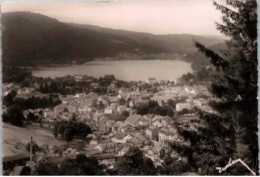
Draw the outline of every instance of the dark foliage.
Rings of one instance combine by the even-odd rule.
[[[37,165],[35,171],[35,175],[44,176],[58,175],[58,169],[59,169],[57,165],[55,163],[51,162],[42,162],[38,164]]]
[[[159,171],[160,175],[181,175],[183,173],[192,171],[191,170],[191,165],[186,162],[181,160],[173,159],[172,157],[168,156],[166,156],[162,165],[161,169]]]
[[[86,175],[90,176],[95,175],[105,175],[104,170],[103,172],[104,167],[100,165],[99,165],[98,161],[94,158],[89,158],[82,154],[78,154],[75,159],[64,159],[60,166],[59,171],[59,175]]]
[[[82,139],[86,139],[87,135],[91,133],[91,131],[90,127],[86,124],[82,122],[70,121],[56,121],[53,130],[53,135],[56,137],[58,137],[58,135],[61,135],[65,140],[69,142],[73,140],[74,138],[74,137]]]
[[[8,122],[14,125],[18,126],[22,126],[25,119],[23,114],[22,109],[20,106],[16,105],[12,105],[7,108],[7,112],[6,114],[4,113],[2,117],[4,122]]]
[[[29,98],[16,98],[13,100],[13,104],[21,106],[23,110],[28,109],[46,108],[50,107],[54,107],[61,103],[61,100],[59,100],[58,96],[54,96],[50,94],[48,98],[46,97],[35,97],[33,96]]]
[[[133,147],[129,148],[128,152],[116,162],[115,169],[117,173],[117,175],[155,175],[156,173],[156,168],[155,168],[151,159],[147,158],[144,156],[142,151],[137,147]]]
[[[148,114],[154,114],[163,116],[167,116],[172,117],[173,115],[173,108],[169,106],[165,105],[164,106],[160,106],[156,101],[150,101],[146,104],[145,102],[143,105],[143,103],[136,106],[137,114],[143,115]]]
[[[2,24],[4,28],[2,36],[3,48],[3,61],[4,65],[9,65],[9,64],[29,66],[41,64],[56,63],[71,63],[73,60],[79,63],[83,63],[97,57],[101,57],[114,56],[120,53],[148,53],[146,54],[166,52],[167,51],[158,47],[154,47],[146,44],[142,44],[118,35],[104,33],[70,24],[62,23],[56,20],[43,15],[26,12],[14,12],[12,13],[4,13],[2,19]],[[121,45],[114,41],[121,41],[125,44]],[[135,51],[136,45],[141,50]]]
[[[258,171],[256,167],[258,167],[258,160],[257,117],[258,113],[257,108],[257,53],[257,27],[256,0],[249,0],[244,2],[227,0],[227,6],[221,5],[215,2],[214,3],[217,9],[221,11],[223,15],[223,24],[217,24],[217,29],[231,38],[227,43],[228,49],[222,52],[222,56],[199,43],[196,43],[196,47],[206,56],[209,58],[212,64],[212,74],[210,79],[211,83],[211,91],[219,100],[211,102],[211,105],[220,115],[214,115],[206,113],[201,113],[200,117],[204,122],[206,127],[198,129],[198,132],[189,132],[188,137],[191,137],[197,141],[191,141],[192,151],[192,157],[196,164],[201,170],[201,174],[214,175],[218,174],[216,167],[219,166],[223,167],[227,164],[229,158],[242,158],[254,171]],[[235,166],[224,172],[223,174],[248,174],[243,166],[243,170]],[[231,6],[238,11],[231,10],[228,6]],[[247,151],[245,148],[240,147],[249,147]]]
[[[29,176],[31,173],[31,168],[27,166],[24,166],[20,173],[21,176]]]
[[[2,73],[3,75],[2,80],[3,78],[3,83],[8,83],[12,82],[20,84],[23,86],[28,86],[28,83],[30,79],[32,76],[32,72],[24,68],[20,68],[15,66],[6,66],[2,68]]]

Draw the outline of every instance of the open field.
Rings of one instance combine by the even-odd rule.
[[[14,126],[6,123],[3,123],[3,151],[3,156],[16,155],[14,154],[22,153],[26,152],[25,145],[30,141],[30,137],[32,136],[34,141],[40,146],[44,144],[51,146],[57,145],[61,145],[66,143],[54,138],[51,131],[49,130],[37,127],[26,127],[28,128]]]

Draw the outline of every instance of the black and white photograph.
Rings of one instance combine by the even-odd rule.
[[[1,1],[2,103],[2,175],[65,176],[190,176],[259,176],[258,113],[258,70],[257,47],[257,0],[124,0],[54,1],[5,1]]]

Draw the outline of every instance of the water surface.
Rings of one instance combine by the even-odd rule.
[[[33,75],[40,77],[59,77],[69,75],[87,75],[97,77],[95,78],[101,77],[107,74],[113,74],[117,79],[129,81],[137,81],[141,80],[144,81],[151,77],[153,77],[159,80],[175,80],[182,76],[182,75],[192,71],[191,64],[183,61],[177,60],[125,60],[123,61],[96,61],[88,62],[82,65],[61,66],[57,67],[46,67],[33,71]]]

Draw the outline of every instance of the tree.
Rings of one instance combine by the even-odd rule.
[[[128,111],[124,110],[125,111],[122,111],[121,116],[123,119],[127,119],[125,118],[129,117],[130,113]]]
[[[177,102],[177,101],[170,99],[168,99],[166,103],[167,103],[167,105],[175,109]]]
[[[58,133],[59,125],[57,123],[56,121],[53,129],[53,134],[56,139],[58,137]]]
[[[100,100],[97,106],[99,110],[103,110],[105,108],[105,104],[101,101]]]
[[[73,112],[70,117],[71,122],[72,121],[76,121],[77,120],[77,116],[76,113]]]
[[[31,174],[31,168],[27,166],[24,166],[21,171],[20,174],[22,176],[30,176]]]
[[[9,106],[7,110],[7,114],[5,120],[6,120],[14,125],[18,126],[22,126],[23,125],[23,121],[25,120],[22,110],[22,108],[20,106],[16,105],[11,105],[13,106]]]
[[[181,175],[179,174],[184,173],[190,171],[191,169],[190,165],[186,162],[181,160],[173,159],[172,157],[168,156],[166,156],[162,165],[162,168],[160,173],[164,175]]]
[[[204,133],[200,136],[199,141],[192,145],[196,148],[203,145],[204,149],[198,149],[193,153],[196,154],[199,150],[202,154],[206,152],[215,157],[219,155],[235,158],[239,156],[237,152],[238,147],[242,144],[248,145],[250,150],[246,163],[251,167],[258,167],[258,153],[257,124],[258,120],[257,99],[257,67],[258,63],[257,56],[257,16],[256,9],[257,5],[255,0],[248,0],[244,2],[237,0],[226,0],[226,6],[214,2],[215,7],[223,13],[223,24],[216,23],[217,29],[225,35],[231,38],[227,43],[228,49],[218,54],[199,43],[195,42],[196,47],[209,58],[212,64],[212,69],[213,75],[211,79],[211,92],[220,99],[210,104],[215,110],[219,112],[219,116],[202,113],[201,117],[206,123],[207,127],[202,129]],[[238,132],[238,127],[244,130],[242,136],[242,132]],[[219,174],[215,170],[214,174]],[[205,164],[201,167],[207,167]],[[228,158],[225,159],[227,163]]]
[[[4,68],[3,66],[3,72],[2,70],[3,78],[3,83],[7,83],[14,82],[19,84],[26,80],[31,80],[32,76],[32,72],[26,69],[17,67],[15,66],[6,66],[6,64]]]
[[[9,122],[8,114],[7,113],[3,113],[2,116],[3,123],[4,122]]]
[[[82,169],[81,170],[84,174],[85,175],[102,175],[103,172],[102,171],[103,167],[99,165],[98,161],[96,160],[98,159],[86,157],[86,155],[82,154],[80,154],[76,156],[75,160],[78,168]]]
[[[60,167],[59,171],[59,175],[99,175],[104,175],[103,168],[98,162],[95,158],[90,158],[83,154],[78,154],[75,159],[64,159],[61,164]]]
[[[73,140],[74,136],[74,133],[72,128],[71,127],[67,127],[64,131],[63,136],[64,138],[68,143]]]
[[[119,101],[120,106],[121,105],[125,105],[126,102],[124,98],[120,98]]]
[[[58,87],[56,82],[51,82],[50,87],[50,91],[51,93],[55,93],[58,92]]]
[[[186,73],[188,74],[184,74],[179,80],[181,83],[189,85],[193,85],[195,81],[195,75],[192,73]]]
[[[43,175],[45,176],[58,175],[58,167],[55,163],[51,162],[39,162],[41,163],[37,164],[35,171],[35,175],[43,176]]]
[[[44,93],[44,87],[42,83],[41,82],[39,89],[40,92]]]
[[[143,173],[141,174],[148,175],[154,175],[158,172],[157,171],[154,165],[152,160],[149,158],[144,158],[143,169]]]
[[[31,112],[30,111],[27,117],[28,120],[32,121],[36,121],[38,118],[38,116],[35,116],[35,114]]]
[[[75,126],[75,135],[80,138],[84,139],[88,136],[87,135],[91,133],[91,131],[90,127],[86,124],[85,124],[82,122],[77,122]]]
[[[156,169],[154,166],[153,162],[149,159],[145,157],[144,156],[142,151],[137,147],[130,147],[127,153],[116,162],[115,169],[117,171],[118,175],[155,175],[156,173]]]
[[[10,106],[13,105],[13,100],[17,93],[15,90],[13,90],[5,96],[4,97],[3,102],[6,106]]]
[[[61,164],[59,170],[59,175],[69,176],[70,175],[84,175],[79,171],[78,170],[74,159],[64,159]]]
[[[159,106],[157,102],[157,101],[150,100],[148,103],[142,103],[137,106],[137,114],[142,114],[140,115],[148,114],[150,110],[154,109],[155,107]]]
[[[69,142],[70,141],[75,137],[79,138],[84,139],[88,136],[87,135],[91,133],[91,129],[90,129],[89,125],[86,124],[82,122],[78,122],[70,120],[71,121],[66,121],[62,120],[64,121],[59,121],[55,122],[55,124],[53,130],[53,134],[56,138],[59,135],[61,135],[65,140]]]
[[[53,106],[56,106],[62,103],[62,101],[58,98],[57,97],[54,101]]]
[[[105,75],[104,78],[105,82],[109,83],[109,84],[113,81],[115,80],[115,76],[113,75]]]

